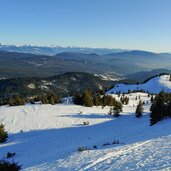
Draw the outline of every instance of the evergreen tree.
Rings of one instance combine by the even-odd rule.
[[[76,92],[74,96],[73,102],[78,105],[83,105],[83,98],[81,94],[77,92]]]
[[[2,143],[6,141],[8,137],[8,136],[7,132],[6,132],[3,124],[0,124],[0,143]]]
[[[137,118],[141,117],[144,110],[143,108],[143,104],[141,100],[140,100],[138,104],[136,109],[135,114]]]
[[[9,106],[14,106],[14,100],[11,98],[9,98],[8,102]]]
[[[150,109],[151,110],[150,119],[150,124],[153,125],[159,121],[160,121],[165,118],[167,117],[168,109],[166,101],[167,101],[166,97],[166,93],[165,95],[164,91],[161,91],[157,96],[156,94],[155,100],[154,98],[153,103]]]
[[[171,100],[168,104],[167,112],[167,116],[171,118]]]
[[[171,75],[170,73],[169,80],[170,82],[171,80]]]
[[[113,105],[115,102],[116,101],[115,98],[114,98],[110,95],[105,95],[107,96],[103,96],[102,100],[103,106],[113,106]]]
[[[128,105],[129,101],[129,97],[126,96],[125,99],[125,105]]]
[[[113,113],[113,108],[110,108],[109,113],[107,114],[112,115]]]
[[[59,97],[57,95],[53,94],[52,95],[54,102],[54,103],[58,103],[59,101]]]
[[[55,103],[53,96],[51,96],[49,103],[52,105],[56,104]]]
[[[152,94],[151,99],[151,103],[153,103],[154,98]]]
[[[45,95],[41,95],[40,98],[40,102],[41,100],[42,104],[47,104],[48,102],[47,96]]]
[[[15,97],[14,98],[14,104],[17,105],[24,105],[25,103],[24,99],[20,98],[22,97],[17,96]]]
[[[20,165],[17,163],[13,161],[1,160],[0,161],[0,171],[17,171],[21,170],[21,165]]]
[[[92,107],[93,105],[93,99],[92,92],[90,90],[86,90],[85,92],[84,90],[83,97],[83,102],[84,106],[88,107]]]
[[[93,100],[95,102],[93,102],[95,106],[99,106],[102,105],[101,98],[99,94],[95,94]]]
[[[122,104],[123,103],[121,103],[117,101],[116,101],[113,108],[113,113],[114,117],[119,117],[120,116],[120,112],[122,112],[122,106],[123,108]]]

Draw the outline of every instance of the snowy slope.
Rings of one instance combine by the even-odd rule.
[[[149,117],[150,97],[144,93],[133,93],[128,95],[130,99],[129,105],[124,105],[122,116],[118,118],[114,118],[108,115],[109,107],[102,108],[98,107],[89,108],[75,105],[64,105],[60,104],[56,105],[42,105],[38,104],[34,105],[29,105],[17,107],[10,107],[4,106],[0,108],[0,119],[5,125],[5,127],[9,133],[9,138],[7,143],[0,145],[0,157],[5,156],[7,152],[16,152],[14,160],[24,165],[21,167],[26,171],[46,171],[85,170],[96,170],[100,171],[105,170],[152,170],[171,169],[171,128],[170,119],[161,122],[153,126],[154,127],[149,126]],[[148,102],[145,106],[144,104],[145,112],[142,118],[135,118],[134,113],[139,100],[135,100],[136,95],[138,98],[140,94],[141,101]],[[76,151],[78,147],[88,147],[89,151],[80,152]],[[90,126],[83,126],[83,121],[90,121]],[[119,140],[120,144],[112,144],[112,142]],[[118,95],[111,95],[114,96],[118,99]],[[105,143],[109,143],[109,145],[104,146]],[[92,148],[96,145],[97,149]]]
[[[144,90],[145,92],[154,93],[158,93],[162,90],[164,90],[166,92],[171,92],[171,81],[169,81],[170,77],[169,75],[162,75],[164,76],[160,76],[153,78],[147,82],[143,84],[135,85],[119,84],[118,84],[113,88],[106,93],[108,94],[115,93],[120,91],[122,93],[127,93],[129,89],[130,90],[132,91],[135,90]]]

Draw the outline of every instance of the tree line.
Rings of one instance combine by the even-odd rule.
[[[82,105],[87,107],[98,106],[113,106],[117,103],[122,103],[118,101],[115,98],[110,95],[105,95],[104,92],[96,92],[94,93],[90,90],[85,90],[84,92],[80,93],[76,93],[73,99],[73,102],[78,105]]]
[[[11,96],[10,98],[4,99],[0,99],[0,105],[4,105],[15,106],[25,105],[25,103],[29,103],[34,104],[37,102],[41,102],[43,104],[51,104],[53,105],[60,102],[58,101],[60,100],[59,96],[53,93],[48,93],[50,94],[42,94],[34,97],[26,98],[23,97],[18,95]]]

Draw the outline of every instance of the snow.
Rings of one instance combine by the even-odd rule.
[[[3,144],[0,144],[0,157],[4,157],[7,152],[15,152],[14,160],[22,164],[22,169],[26,171],[57,171],[74,170],[89,171],[96,170],[100,171],[107,170],[144,170],[160,170],[164,169],[171,170],[171,128],[170,119],[164,120],[153,126],[149,126],[149,119],[150,97],[145,93],[131,93],[124,96],[129,96],[130,100],[129,105],[124,105],[123,111],[120,118],[114,118],[108,114],[110,107],[94,107],[90,108],[71,104],[43,105],[39,104],[33,105],[28,104],[24,106],[13,107],[3,106],[0,109],[0,118],[9,134],[9,138],[7,142]],[[135,98],[140,96],[141,100],[149,103],[144,105],[145,110],[142,118],[136,118],[134,113],[139,100],[135,100]],[[90,150],[78,152],[78,147],[86,147]],[[85,120],[91,123],[87,126],[82,125]],[[112,142],[119,140],[120,144],[112,144]],[[113,94],[111,95],[119,99],[117,95]],[[105,143],[109,143],[109,145],[104,145]],[[96,145],[97,149],[92,147]]]
[[[123,84],[118,84],[113,88],[107,92],[107,94],[116,93],[120,91],[122,93],[127,93],[129,89],[130,90],[132,91],[135,90],[145,90],[143,91],[156,94],[158,93],[162,90],[164,90],[166,92],[171,92],[171,81],[169,81],[170,77],[170,75],[165,75],[161,76],[158,76],[154,78],[153,78],[147,82],[143,84],[133,85],[135,84],[131,85]]]

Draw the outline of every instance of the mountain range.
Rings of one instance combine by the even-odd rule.
[[[127,51],[129,50],[122,49],[112,48],[114,49],[104,48],[98,48],[80,47],[72,47],[68,46],[66,47],[50,45],[52,46],[44,46],[26,45],[9,45],[0,43],[0,50],[4,51],[15,52],[26,53],[41,54],[48,55],[52,56],[58,53],[67,52],[87,53],[95,53],[100,54],[113,53],[124,52],[122,51]]]
[[[152,70],[158,69],[171,70],[171,54],[167,53],[155,53],[144,51],[132,50],[134,51],[129,51],[109,53],[101,55],[96,53],[89,53],[67,52],[63,52],[56,54],[52,56],[39,54],[29,53],[12,52],[6,51],[0,51],[0,78],[2,79],[6,78],[27,77],[48,77],[61,74],[68,72],[83,72],[101,75],[111,79],[116,78],[125,77],[131,79],[134,77],[130,78],[131,74],[138,75],[138,79],[141,81],[147,78],[140,78],[139,76],[143,77],[141,72],[146,73]]]

